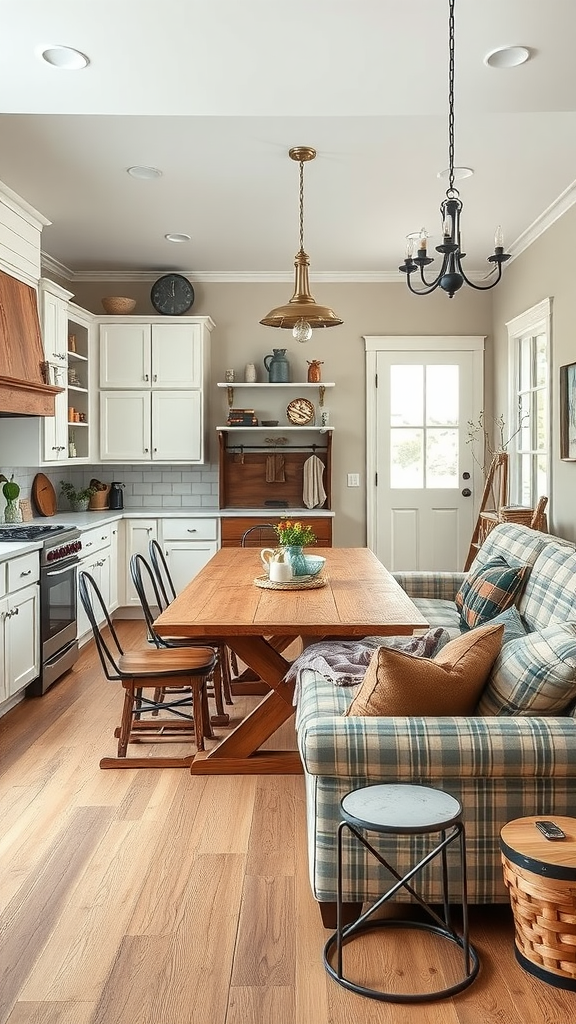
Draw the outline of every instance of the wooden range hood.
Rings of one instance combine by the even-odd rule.
[[[55,396],[64,389],[44,383],[44,354],[38,314],[37,296],[34,288],[0,271],[0,416],[55,416]]]

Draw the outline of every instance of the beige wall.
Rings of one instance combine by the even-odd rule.
[[[574,206],[506,269],[502,283],[493,293],[495,356],[493,387],[496,407],[504,410],[507,406],[507,362],[508,356],[506,323],[549,296],[552,300],[552,359],[551,363],[553,432],[550,530],[558,535],[576,542],[576,463],[561,462],[559,455],[559,366],[576,360],[576,287],[571,259],[576,233],[576,206]]]
[[[288,300],[293,292],[290,284],[195,284],[194,315],[210,315],[217,325],[212,335],[212,380],[223,380],[225,368],[233,368],[242,375],[246,362],[255,362],[261,381],[266,379],[262,359],[274,347],[287,347],[293,380],[306,380],[308,359],[323,359],[323,379],[336,382],[336,387],[325,394],[334,428],[333,507],[336,513],[334,535],[336,545],[358,546],[366,543],[365,364],[363,335],[434,335],[449,334],[491,335],[491,297],[467,289],[452,300],[437,293],[425,298],[411,295],[404,284],[313,284],[312,291],[317,301],[331,306],[344,321],[343,326],[315,332],[312,340],[304,345],[297,344],[289,332],[263,327],[258,322],[272,307]],[[111,294],[129,295],[138,299],[135,314],[147,315],[154,314],[149,300],[150,284],[115,282],[113,286],[101,283],[71,285],[77,304],[96,313],[102,313],[100,297]],[[211,428],[222,422],[225,411],[224,392],[214,389],[210,399]],[[361,488],[347,488],[346,479],[349,472],[360,473]],[[216,435],[211,429],[211,462],[217,462]],[[491,340],[487,337],[487,367],[491,366]]]

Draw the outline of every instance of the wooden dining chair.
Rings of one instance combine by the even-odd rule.
[[[204,751],[204,738],[213,736],[208,712],[207,681],[215,666],[216,656],[210,647],[172,649],[156,647],[124,652],[99,589],[91,574],[83,571],[79,573],[79,592],[81,601],[90,623],[103,671],[108,680],[121,682],[125,694],[120,724],[113,733],[118,740],[117,757],[105,757],[100,760],[100,768],[185,767],[191,764],[192,757],[128,756],[128,744],[146,741],[157,743],[194,736],[197,750]],[[172,687],[178,688],[177,692],[169,693]]]
[[[278,537],[276,533],[274,525],[270,523],[259,523],[248,528],[243,534],[241,538],[241,547],[251,546],[260,547],[273,545],[274,547],[278,546]]]
[[[229,724],[229,716],[224,710],[224,699],[230,692],[230,676],[225,645],[218,642],[211,643],[209,638],[199,641],[184,637],[164,637],[159,635],[154,626],[156,609],[163,612],[170,602],[168,596],[174,588],[166,566],[166,575],[158,574],[141,553],[134,553],[130,560],[130,571],[133,583],[143,611],[149,640],[159,648],[191,648],[199,646],[210,646],[215,650],[216,660],[211,680],[213,689],[212,693],[216,706],[216,714],[211,719],[213,725],[225,725]],[[163,559],[161,548],[159,556]],[[233,703],[230,698],[226,703]]]
[[[164,553],[158,541],[152,540],[149,545],[149,551],[150,559],[157,585],[157,596],[161,598],[163,602],[159,607],[162,612],[176,597],[176,591]],[[236,659],[236,654],[225,645],[216,640],[213,644],[207,639],[208,646],[215,648],[218,656],[218,670],[220,674],[221,691],[223,702],[230,706],[233,702],[230,675],[231,658]],[[180,644],[192,645],[198,642],[184,637],[179,637]],[[224,721],[213,720],[214,725],[228,725],[228,719]],[[222,710],[218,715],[224,715]]]

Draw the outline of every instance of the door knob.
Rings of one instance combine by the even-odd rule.
[[[470,497],[472,492],[471,491],[470,489],[466,487],[462,491],[462,496],[466,497]]]

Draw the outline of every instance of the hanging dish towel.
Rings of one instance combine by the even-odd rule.
[[[265,474],[266,482],[285,482],[285,463],[284,456],[279,454],[271,454],[266,456],[266,470]]]
[[[307,508],[312,508],[323,505],[327,496],[323,484],[324,465],[321,459],[313,455],[305,461],[303,468],[303,502]]]

